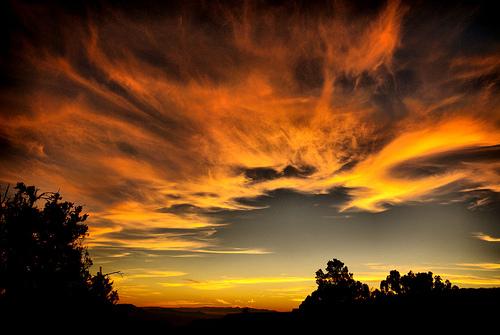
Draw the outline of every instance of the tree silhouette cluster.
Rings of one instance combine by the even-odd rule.
[[[96,275],[91,275],[90,270],[92,263],[87,250],[82,243],[89,229],[85,223],[88,215],[82,213],[82,207],[63,200],[59,193],[39,193],[36,187],[18,183],[14,195],[9,195],[8,187],[0,197],[0,303],[4,306],[19,305],[36,306],[55,305],[64,306],[73,305],[101,307],[113,305],[118,299],[118,294],[113,288],[109,277],[100,272]]]
[[[426,272],[414,273],[411,271],[402,277],[397,270],[392,270],[386,278],[380,282],[380,291],[375,291],[374,294],[383,297],[427,297],[446,294],[459,288],[455,285],[452,286],[451,281],[447,280],[443,281],[439,275],[433,276],[433,272]]]
[[[349,272],[348,267],[344,263],[337,259],[329,260],[325,271],[319,269],[316,273],[316,282],[318,286],[316,290],[303,301],[299,308],[301,311],[316,310],[326,310],[330,308],[335,308],[339,306],[367,304],[378,304],[416,302],[435,300],[450,296],[453,292],[458,291],[458,287],[452,284],[447,280],[443,281],[441,277],[430,272],[413,273],[412,271],[405,275],[401,276],[397,270],[392,270],[386,278],[380,282],[380,289],[370,290],[367,284],[354,280],[353,274]]]

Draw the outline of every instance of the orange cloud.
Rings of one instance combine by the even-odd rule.
[[[76,99],[59,96],[45,88],[33,94],[28,105],[30,115],[1,115],[7,138],[39,158],[29,167],[32,180],[45,180],[46,187],[61,185],[90,205],[95,217],[115,222],[113,228],[91,226],[92,245],[106,242],[105,235],[129,227],[148,226],[193,229],[212,227],[217,223],[202,214],[182,215],[156,212],[158,208],[187,203],[200,208],[247,209],[236,199],[256,197],[277,188],[289,188],[308,193],[322,193],[335,186],[345,186],[353,189],[351,202],[344,206],[373,211],[384,210],[383,204],[421,200],[437,188],[464,179],[498,191],[500,182],[493,166],[476,164],[442,174],[411,180],[393,177],[390,172],[398,163],[457,148],[500,144],[500,131],[493,119],[484,117],[483,109],[493,108],[483,96],[425,95],[405,97],[401,105],[389,108],[408,109],[405,117],[392,125],[376,115],[386,112],[372,103],[373,90],[381,90],[400,64],[393,63],[394,53],[402,46],[401,25],[407,10],[396,1],[389,1],[386,7],[368,19],[357,19],[347,4],[332,5],[338,14],[314,20],[286,17],[272,10],[264,12],[248,3],[240,13],[237,8],[224,10],[222,17],[231,28],[230,35],[217,37],[230,53],[211,47],[211,37],[188,20],[168,17],[147,34],[144,41],[122,48],[125,35],[143,35],[143,23],[132,21],[124,28],[118,19],[93,20],[73,38],[62,39],[68,51],[61,55],[50,49],[40,51],[28,44],[22,55],[41,76],[69,82],[77,90]],[[466,59],[461,57],[450,60],[451,74],[457,81],[484,75],[498,68],[498,55]],[[291,166],[313,166],[315,172],[303,179],[292,176],[252,184],[234,168],[270,167],[278,170]],[[154,248],[202,248],[211,243],[183,241],[181,236],[171,236],[155,242]],[[263,27],[276,27],[286,21],[290,24],[289,39],[274,29],[257,40],[254,35]],[[15,180],[21,177],[11,165],[2,171],[4,180]],[[143,47],[158,54],[156,63],[144,58],[140,52]],[[159,48],[163,37],[168,37],[177,48]],[[352,80],[352,90],[346,94],[340,80]],[[203,51],[205,64],[192,52],[194,46]],[[434,116],[436,109],[448,109],[446,117]],[[135,240],[134,247],[148,245],[147,241]],[[124,13],[117,12],[115,18],[129,20]],[[339,172],[347,162],[355,167]],[[370,77],[371,87],[362,81]],[[170,70],[163,72],[162,66],[170,66]],[[34,135],[26,141],[26,132]]]
[[[90,12],[86,19],[60,14],[58,24],[72,29],[57,29],[57,40],[50,26],[33,20],[45,11],[41,6],[20,6],[20,17],[31,25],[36,41],[21,35],[15,61],[23,65],[11,71],[28,82],[23,87],[1,92],[0,144],[7,143],[0,176],[2,182],[24,181],[46,190],[61,190],[62,195],[85,204],[91,213],[89,247],[114,247],[160,251],[185,251],[203,255],[230,254],[268,255],[274,252],[257,246],[222,247],[215,233],[224,227],[211,212],[256,209],[240,199],[258,197],[283,187],[308,194],[324,194],[334,187],[345,186],[351,198],[341,208],[376,212],[386,210],[386,204],[433,200],[435,193],[456,182],[464,182],[463,192],[483,189],[500,192],[499,159],[465,161],[455,165],[440,162],[439,172],[408,176],[397,172],[401,166],[456,151],[500,145],[500,117],[496,76],[500,62],[499,49],[493,46],[482,54],[465,56],[454,51],[447,42],[460,33],[440,23],[443,33],[429,41],[427,21],[421,31],[407,31],[406,17],[414,13],[398,1],[389,1],[375,11],[360,14],[350,2],[335,2],[312,14],[288,4],[271,8],[251,2],[231,8],[208,4],[200,9],[188,7],[154,17],[131,16],[125,11],[107,7],[106,14]],[[269,169],[273,178],[250,179],[244,172],[258,168]],[[499,239],[479,232],[475,238],[495,243]],[[233,281],[209,283],[207,287],[244,284]],[[486,199],[479,199],[476,208],[488,203]]]

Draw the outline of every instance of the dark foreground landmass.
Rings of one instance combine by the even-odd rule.
[[[411,301],[393,304],[385,304],[339,305],[329,310],[305,313],[297,309],[290,312],[234,308],[142,308],[131,305],[118,305],[117,310],[121,325],[126,324],[129,329],[137,329],[144,333],[197,334],[235,334],[239,333],[266,334],[292,334],[296,333],[311,334],[321,332],[334,334],[349,331],[359,332],[364,331],[405,332],[418,330],[433,333],[439,331],[446,333],[452,330],[470,331],[474,334],[486,331],[494,333],[498,331],[498,319],[500,315],[500,287],[489,289],[461,289],[452,299],[439,301]]]
[[[247,308],[223,308],[215,307],[181,308],[141,307],[125,304],[119,304],[106,311],[95,311],[73,309],[57,310],[26,308],[1,312],[3,329],[17,329],[12,334],[23,333],[27,328],[56,333],[118,334],[291,334],[299,333],[306,334],[324,333],[337,334],[347,332],[381,332],[398,333],[419,331],[433,334],[437,332],[448,333],[452,331],[467,331],[473,334],[497,332],[500,307],[500,288],[487,289],[460,289],[449,299],[424,299],[372,304],[341,304],[325,309],[303,311],[298,309],[288,312],[280,312]]]
[[[346,332],[381,332],[398,333],[419,331],[433,334],[437,332],[466,331],[473,334],[498,332],[498,321],[500,309],[500,287],[487,289],[460,289],[450,299],[408,301],[380,304],[340,304],[327,310],[303,311],[298,309],[288,312],[283,312],[246,308],[224,308],[216,307],[182,308],[142,307],[126,304],[118,304],[110,310],[84,310],[76,308],[48,308],[28,306],[5,310],[0,314],[2,334],[21,334],[28,330],[36,330],[35,334],[49,331],[50,333],[121,334],[203,334],[314,334],[319,333],[338,334]]]
[[[257,316],[268,314],[281,314],[273,310],[246,308],[232,307],[186,307],[174,308],[152,307],[139,307],[129,304],[120,304],[115,307],[114,315],[121,320],[132,325],[145,325],[146,323],[152,326],[159,326],[178,329],[181,328],[189,328],[195,325],[202,324],[212,321],[216,322],[229,318],[233,315],[251,314]]]
[[[496,333],[499,329],[497,322],[500,315],[500,288],[494,289],[460,289],[460,297],[447,301],[409,302],[405,303],[380,305],[373,304],[361,305],[340,305],[327,311],[319,311],[309,314],[297,310],[286,312],[233,308],[141,308],[130,305],[117,305],[119,323],[126,326],[129,330],[134,329],[143,333],[160,334],[242,334],[293,334],[298,333],[309,334],[320,333],[338,334],[346,331],[353,332],[387,332],[391,333],[417,331],[433,334],[437,332],[448,333],[453,330],[467,331],[473,334],[488,332]]]

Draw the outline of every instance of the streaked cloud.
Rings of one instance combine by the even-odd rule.
[[[462,263],[458,264],[458,265],[471,268],[476,268],[486,270],[500,270],[500,263]]]
[[[187,274],[187,273],[182,272],[178,271],[161,271],[155,270],[157,271],[149,270],[142,270],[136,271],[138,270],[135,271],[139,273],[132,273],[130,274],[126,273],[122,276],[126,279],[133,279],[154,278],[159,278],[172,277],[183,276]]]
[[[162,282],[161,285],[167,287],[188,287],[203,290],[219,290],[231,288],[242,285],[250,285],[273,284],[295,283],[300,282],[309,282],[314,281],[309,277],[257,277],[253,278],[229,278],[217,280],[203,281],[197,281],[193,280],[184,282]]]
[[[235,249],[217,250],[210,250],[204,249],[192,250],[195,252],[211,254],[245,254],[262,255],[269,254],[273,252],[263,249],[251,249],[237,248],[233,248]]]
[[[474,237],[480,240],[488,242],[500,242],[500,237],[494,237],[487,234],[485,234],[481,232],[476,232],[478,233],[473,233],[473,237]]]

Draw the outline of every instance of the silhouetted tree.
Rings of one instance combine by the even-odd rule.
[[[90,282],[89,289],[90,295],[94,303],[98,305],[107,305],[116,303],[118,300],[118,295],[117,291],[113,290],[113,283],[107,275],[103,274],[101,269],[95,276],[91,277]]]
[[[362,283],[353,279],[353,273],[349,273],[348,267],[344,265],[344,263],[337,259],[333,259],[327,263],[326,272],[320,269],[316,272],[316,282],[318,286],[317,290],[306,298],[299,308],[302,310],[333,307],[340,304],[346,304],[363,302],[370,300],[370,291],[368,285]]]
[[[112,290],[112,282],[102,272],[93,277],[89,272],[92,262],[86,249],[83,244],[88,228],[85,222],[88,214],[82,214],[82,207],[63,200],[59,193],[39,193],[36,187],[18,183],[13,196],[9,196],[8,189],[0,196],[0,298],[4,303],[27,304],[92,304],[96,305],[113,304],[118,300],[117,292]]]
[[[433,276],[432,272],[414,274],[411,270],[407,275],[404,275],[401,279],[401,283],[402,293],[406,295],[428,295],[432,291],[433,287]]]
[[[389,295],[396,294],[396,295],[401,293],[401,278],[400,273],[396,270],[392,270],[388,276],[387,275],[386,280],[382,280],[380,284],[380,289],[382,293],[389,294]]]

